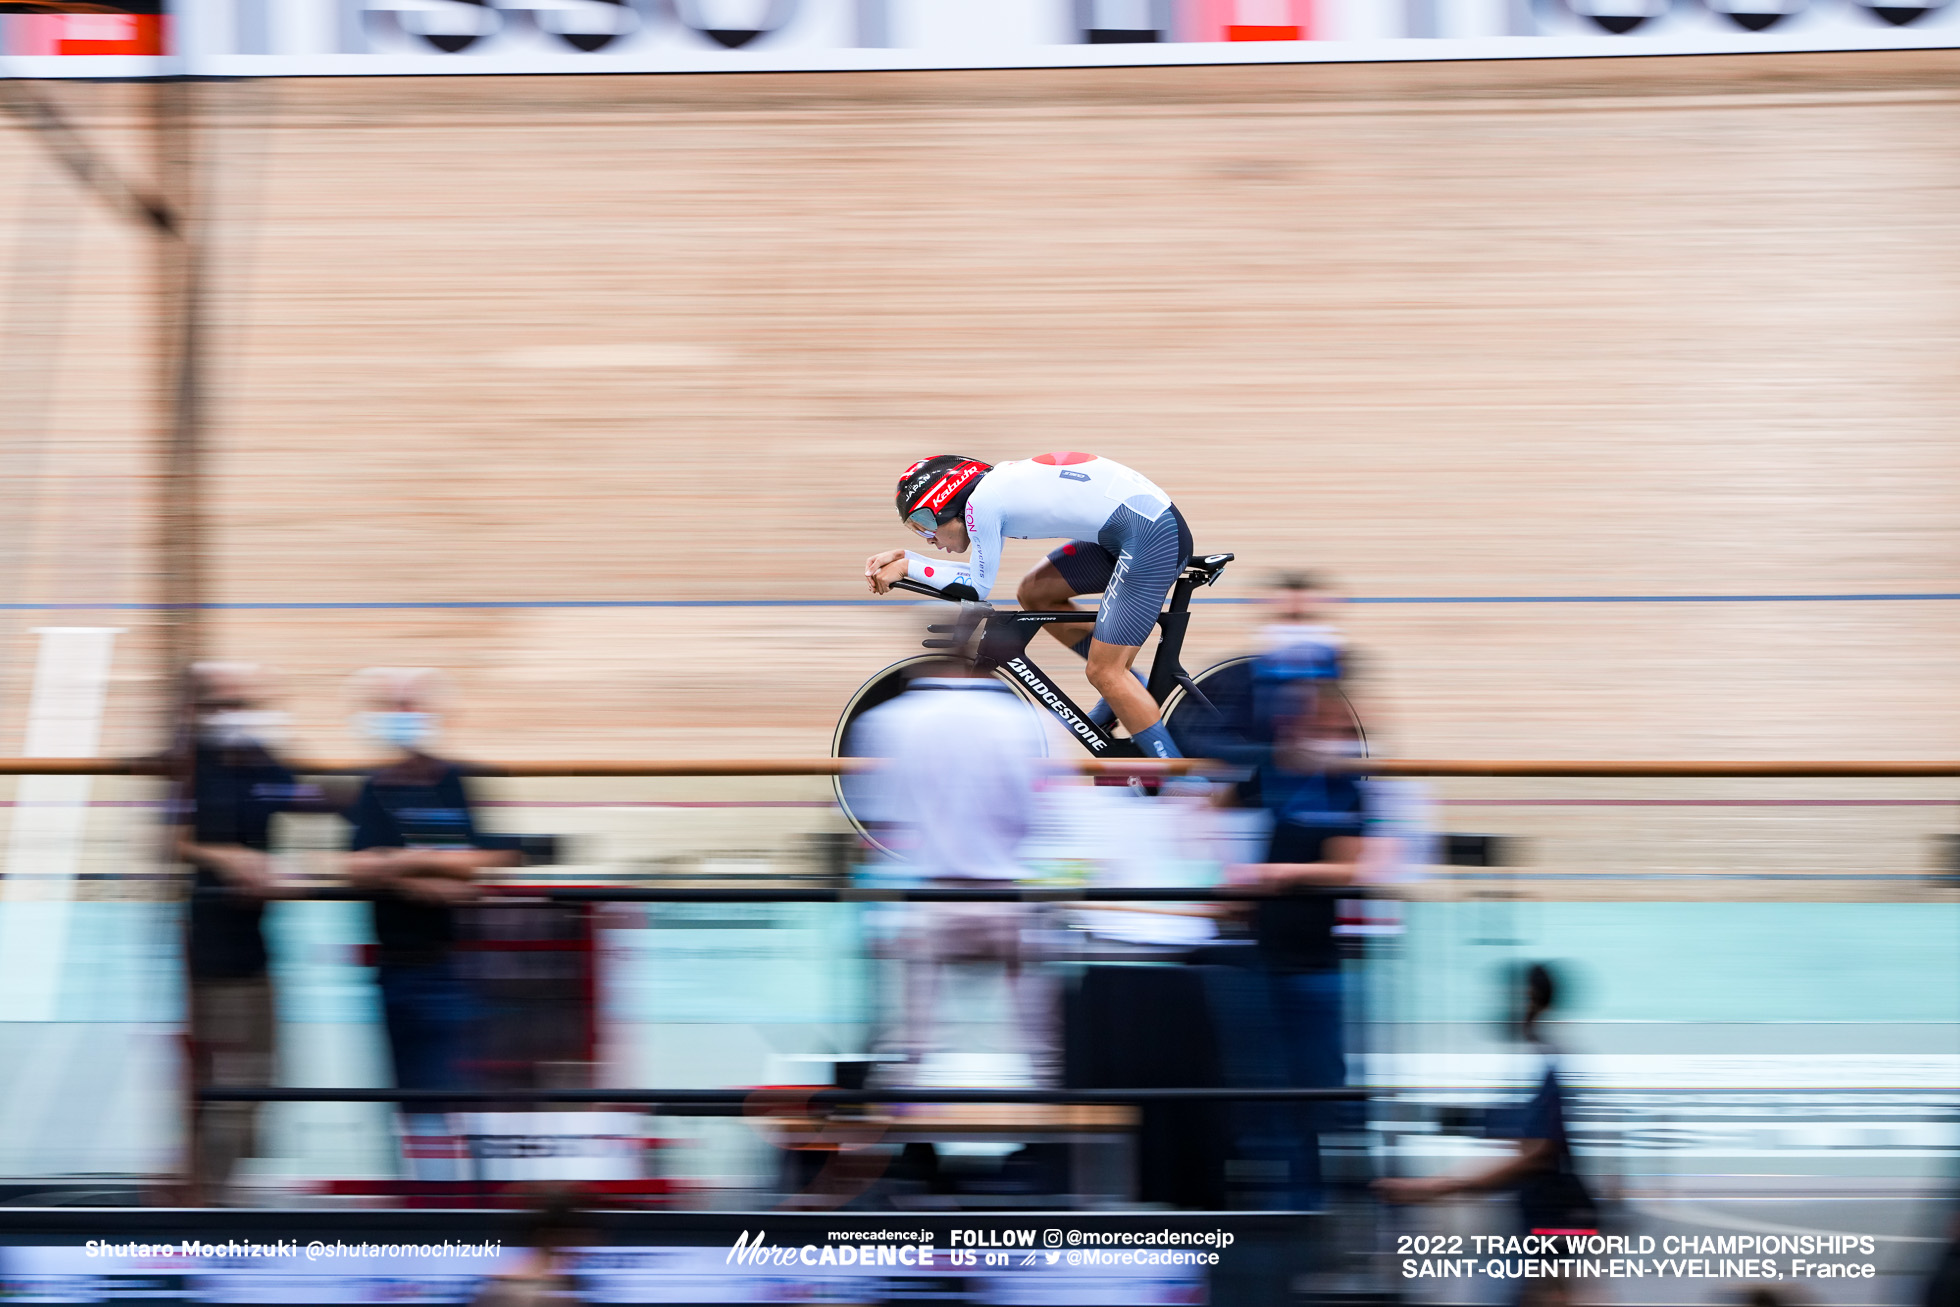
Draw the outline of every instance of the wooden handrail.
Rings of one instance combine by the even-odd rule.
[[[1960,761],[1770,760],[1755,761],[1471,760],[1371,759],[1359,765],[1359,769],[1376,775],[1486,777],[1708,778],[1931,778],[1960,776]]]
[[[1354,761],[1354,770],[1385,776],[1544,778],[1872,778],[1903,779],[1960,777],[1960,760],[1901,761],[1827,760],[1693,761],[1380,759]],[[653,778],[776,776],[831,776],[864,768],[869,760],[825,758],[767,758],[763,759],[697,759],[530,761],[468,764],[474,772],[492,778]],[[0,775],[75,775],[108,776],[163,775],[167,765],[156,758],[0,758]],[[1204,769],[1204,760],[1083,759],[1065,764],[1083,775],[1158,777]],[[294,770],[312,775],[359,774],[374,764],[349,761],[293,762]]]

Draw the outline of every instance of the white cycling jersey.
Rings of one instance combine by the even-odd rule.
[[[1141,474],[1113,460],[1079,452],[1053,452],[1028,460],[997,464],[985,474],[966,502],[965,523],[971,546],[968,561],[934,558],[907,550],[908,578],[940,590],[958,584],[970,587],[981,600],[987,598],[996,580],[1004,538],[1095,540],[1118,509],[1126,506],[1144,520],[1154,522],[1172,506],[1169,495]]]

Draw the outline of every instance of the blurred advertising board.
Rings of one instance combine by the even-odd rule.
[[[1185,1307],[1207,1301],[1205,1268],[1191,1266],[1107,1267],[1071,1265],[1059,1250],[984,1253],[888,1244],[850,1246],[852,1263],[803,1258],[804,1248],[835,1254],[842,1249],[824,1243],[782,1246],[765,1242],[769,1259],[743,1265],[744,1247],[607,1247],[579,1250],[573,1274],[581,1302],[608,1304],[912,1303],[935,1300],[1020,1307],[1064,1302],[1079,1307]],[[490,1277],[519,1269],[523,1250],[480,1235],[476,1242],[418,1239],[412,1231],[377,1235],[366,1241],[208,1240],[157,1247],[114,1237],[86,1245],[0,1247],[0,1289],[9,1301],[37,1303],[468,1304]],[[906,1261],[855,1260],[865,1247],[904,1255]],[[738,1241],[770,1234],[760,1229],[738,1236]]]
[[[1189,1307],[1231,1298],[1218,1289],[1259,1270],[1277,1250],[1301,1245],[1308,1218],[1238,1213],[920,1213],[869,1211],[794,1214],[777,1212],[751,1214],[681,1212],[587,1213],[591,1242],[565,1252],[561,1265],[576,1294],[558,1300],[608,1304],[956,1303],[1018,1307],[1064,1302],[1089,1307]],[[335,1210],[103,1212],[8,1213],[0,1222],[0,1296],[13,1303],[470,1303],[489,1279],[523,1269],[524,1211]]]
[[[87,67],[105,57],[151,59],[165,55],[169,50],[164,0],[0,0],[0,54],[37,60],[83,58]],[[9,58],[0,68],[0,75],[22,75]],[[70,68],[79,66],[65,61],[55,67]]]
[[[136,6],[60,4],[0,3],[0,75],[22,77],[112,77],[170,73],[206,76],[279,76],[871,70],[1588,57],[1918,48],[1960,45],[1960,0],[1309,0],[617,0],[175,0],[168,16]]]

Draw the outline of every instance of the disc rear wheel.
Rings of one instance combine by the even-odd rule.
[[[1248,655],[1225,660],[1196,674],[1192,679],[1199,693],[1195,695],[1182,684],[1174,689],[1163,704],[1163,719],[1174,743],[1185,756],[1238,761],[1264,749],[1269,742],[1260,741],[1255,733],[1253,706],[1253,671],[1257,658]],[[1352,703],[1336,683],[1329,686],[1340,698],[1362,756],[1368,756],[1366,731]]]

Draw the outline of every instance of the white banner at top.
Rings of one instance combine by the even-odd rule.
[[[26,77],[267,76],[806,71],[1431,60],[1755,53],[1960,46],[1960,0],[1261,0],[179,0],[168,19],[90,15],[0,15],[0,75]]]

